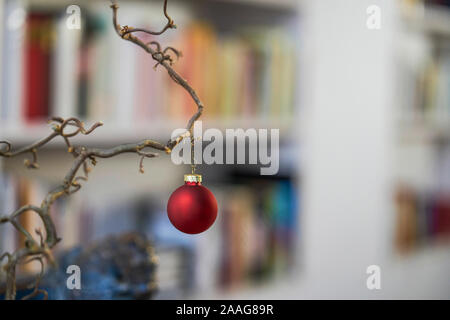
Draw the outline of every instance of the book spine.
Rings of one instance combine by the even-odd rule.
[[[59,17],[56,22],[56,30],[57,36],[54,56],[52,68],[52,86],[53,90],[51,114],[65,118],[76,116],[77,94],[77,79],[76,75],[81,34],[80,30],[66,28],[66,17]]]
[[[23,85],[23,73],[25,32],[26,30],[25,26],[26,8],[23,1],[4,1],[4,18],[1,23],[3,27],[2,34],[2,42],[3,44],[1,61],[2,65],[1,84],[0,119],[1,120],[11,126],[14,126],[22,123]]]
[[[53,40],[52,19],[50,15],[43,13],[30,13],[27,19],[27,30],[25,48],[25,99],[24,103],[25,117],[26,121],[33,122],[46,119],[49,115],[50,95],[51,68],[52,44]]]

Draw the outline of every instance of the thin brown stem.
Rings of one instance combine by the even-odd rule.
[[[40,264],[40,271],[36,279],[33,287],[33,291],[29,294],[23,297],[22,300],[28,300],[35,297],[40,294],[44,295],[44,300],[48,299],[48,292],[42,289],[39,289],[39,286],[40,282],[44,275],[44,266],[43,257],[41,256],[36,256],[23,263],[27,264],[33,261],[38,261]]]

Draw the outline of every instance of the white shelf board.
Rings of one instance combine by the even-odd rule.
[[[133,126],[125,126],[118,124],[105,122],[103,126],[98,128],[88,136],[80,135],[71,139],[75,144],[80,143],[87,146],[101,146],[135,142],[146,139],[151,139],[163,142],[168,141],[173,131],[178,128],[184,128],[186,125],[186,121],[170,121],[160,120],[149,123]],[[203,119],[203,132],[209,128],[216,128],[220,130],[225,134],[225,129],[249,128],[262,129],[280,129],[280,137],[289,137],[293,128],[292,122],[285,120],[262,119]],[[14,147],[18,147],[30,144],[50,134],[52,129],[50,125],[45,124],[31,125],[11,125],[5,124],[0,126],[0,139],[10,141]],[[55,139],[50,145],[56,147],[61,147],[65,146],[63,139]],[[85,121],[85,127],[89,128],[93,121]]]
[[[267,7],[285,9],[295,9],[297,8],[300,1],[292,0],[208,0],[211,2],[231,3],[240,4],[245,4],[252,5],[260,7]]]
[[[233,5],[251,5],[256,7],[267,8],[294,10],[298,8],[299,0],[204,0],[203,2],[219,3],[223,3]],[[109,5],[109,1],[101,0],[27,0],[32,5],[37,6],[42,5],[55,7],[59,7],[72,4],[85,4],[102,1]],[[186,2],[186,0],[173,0],[169,2],[176,4],[178,2]],[[119,5],[125,2],[131,2],[129,1],[121,0],[117,1]],[[162,5],[163,0],[152,0],[153,3],[159,1]],[[134,0],[134,2],[141,2],[146,0]],[[188,2],[193,2],[192,0],[188,0]]]
[[[441,36],[446,37],[450,37],[450,9],[442,6],[425,6],[422,10],[418,10],[410,15],[404,15],[404,20],[408,27],[421,31],[428,34]]]
[[[397,128],[398,136],[400,143],[414,143],[418,142],[433,143],[441,141],[450,142],[450,120],[439,124],[427,121],[404,121],[398,123]]]

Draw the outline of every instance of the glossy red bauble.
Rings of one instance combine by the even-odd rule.
[[[167,207],[168,216],[172,224],[179,230],[188,234],[197,234],[205,231],[212,226],[217,216],[217,202],[212,192],[201,184],[201,176],[195,175],[187,175],[185,178],[185,184],[174,191],[169,199]]]

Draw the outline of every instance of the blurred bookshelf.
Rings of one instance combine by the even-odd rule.
[[[399,67],[399,106],[396,126],[397,132],[395,176],[398,182],[394,198],[396,214],[395,245],[397,252],[404,253],[416,252],[420,249],[443,243],[448,246],[450,235],[450,174],[450,34],[450,1],[401,1],[402,9],[400,57],[396,62]]]
[[[201,166],[201,171],[220,204],[219,219],[210,232],[194,238],[176,233],[165,218],[165,203],[171,191],[180,185],[186,167],[173,165],[165,156],[146,163],[146,175],[137,175],[137,160],[131,155],[101,163],[77,195],[54,207],[63,240],[60,250],[92,241],[105,235],[133,229],[145,233],[156,243],[160,259],[160,298],[186,297],[217,298],[330,297],[374,297],[373,292],[360,291],[366,280],[362,274],[368,264],[380,263],[388,280],[383,297],[427,297],[440,294],[433,290],[442,283],[443,266],[448,262],[450,189],[450,10],[447,1],[398,0],[392,8],[383,2],[387,22],[395,10],[395,25],[382,28],[383,37],[369,37],[366,30],[344,22],[360,23],[367,7],[362,1],[354,1],[353,9],[313,1],[239,0],[170,1],[170,10],[180,29],[161,36],[160,43],[179,47],[185,55],[175,65],[176,69],[191,82],[206,105],[202,128],[280,128],[280,174],[270,178],[261,177],[254,166]],[[47,81],[58,88],[47,97],[49,109],[39,116],[16,112],[27,109],[19,98],[22,65],[16,54],[23,51],[24,30],[5,33],[6,18],[2,27],[2,83],[0,113],[0,137],[11,140],[19,147],[47,134],[50,129],[44,120],[50,114],[79,116],[88,124],[100,120],[105,124],[92,135],[75,141],[90,146],[105,146],[148,138],[167,141],[173,129],[183,127],[194,107],[178,88],[168,81],[164,70],[153,71],[153,65],[139,50],[110,34],[110,14],[107,1],[75,1],[87,15],[77,36],[65,38],[61,20],[70,1],[45,0],[17,1],[2,0],[3,15],[22,6],[42,15],[55,26],[54,65]],[[70,163],[62,141],[57,141],[39,153],[42,166],[39,171],[23,171],[22,159],[1,161],[0,200],[6,212],[27,200],[39,200],[46,191],[57,183]],[[157,29],[164,22],[160,16],[162,1],[121,1],[120,23]],[[17,245],[11,230],[1,230],[3,249]],[[324,6],[334,7],[337,16],[327,14]],[[361,75],[355,66],[373,71]],[[385,88],[386,83],[394,86],[392,95]],[[315,97],[304,104],[302,95]],[[335,38],[348,46],[336,45]],[[380,47],[389,53],[379,55]],[[423,270],[435,277],[424,277]],[[320,109],[304,113],[310,107]],[[67,39],[62,46],[57,39]]]
[[[245,5],[254,7],[259,8],[270,8],[293,9],[297,9],[298,1],[294,0],[185,0],[187,1],[179,0],[174,0],[173,3],[178,4],[181,2],[198,3],[202,5],[209,4],[220,4],[224,3],[228,5]],[[32,4],[51,6],[57,7],[63,5],[71,4],[70,0],[29,0],[28,2]],[[82,4],[87,3],[93,1],[87,0],[80,0],[76,3]],[[159,0],[148,0],[150,2],[157,3]],[[134,2],[138,2],[147,1],[147,0],[134,0]],[[99,2],[102,0],[93,0]]]
[[[187,168],[173,165],[170,159],[158,159],[145,165],[150,176],[137,174],[136,159],[127,156],[100,163],[79,194],[56,204],[53,215],[63,240],[57,252],[98,240],[109,234],[136,230],[145,234],[155,243],[160,260],[159,277],[160,292],[157,298],[176,298],[204,292],[233,292],[239,288],[272,281],[274,277],[288,274],[296,258],[299,181],[297,149],[298,80],[296,74],[299,48],[298,35],[299,14],[297,1],[207,0],[169,1],[169,10],[179,28],[156,39],[163,45],[177,47],[184,55],[173,66],[197,91],[205,105],[202,129],[251,128],[280,129],[280,144],[286,151],[280,155],[280,174],[270,178],[261,178],[255,166],[201,166],[200,170],[219,203],[219,219],[211,231],[194,238],[182,235],[169,224],[165,211],[165,205],[171,192],[182,183],[182,177]],[[50,116],[79,117],[87,126],[96,121],[103,121],[104,125],[89,136],[76,138],[73,143],[96,147],[108,146],[150,138],[163,142],[169,140],[173,130],[185,127],[188,119],[195,111],[195,106],[181,88],[172,82],[161,67],[154,71],[154,63],[147,54],[120,39],[113,31],[109,1],[2,0],[0,4],[2,8],[1,45],[0,138],[11,141],[16,149],[49,134],[51,127],[46,121]],[[41,197],[58,183],[70,163],[63,141],[56,140],[46,149],[38,150],[42,169],[33,172],[22,169],[22,159],[1,160],[0,188],[1,209],[7,212],[25,202],[39,203]],[[122,24],[158,29],[161,23],[162,1],[120,1],[119,18]],[[75,4],[81,6],[82,30],[68,30],[65,25],[66,5]],[[0,226],[0,250],[11,250],[21,244],[13,230]],[[32,228],[36,221],[26,215],[24,225]]]
[[[84,2],[89,13],[84,16],[82,30],[67,30],[65,26],[65,12],[61,12],[61,6],[49,9],[45,5],[46,1],[31,1],[30,8],[35,14],[38,41],[46,41],[47,48],[33,47],[33,41],[25,40],[26,28],[19,28],[5,33],[4,42],[5,79],[3,86],[1,115],[2,135],[6,138],[14,137],[21,143],[27,143],[27,137],[35,137],[46,130],[45,120],[54,115],[65,117],[76,116],[86,121],[102,121],[106,124],[93,140],[97,143],[109,138],[134,138],[143,134],[169,137],[171,128],[183,127],[183,121],[195,111],[195,106],[186,94],[170,81],[163,71],[153,72],[152,63],[146,54],[121,43],[110,29],[110,12],[101,9],[103,2]],[[182,10],[182,25],[184,32],[163,36],[161,42],[168,43],[184,51],[184,57],[176,63],[175,69],[185,76],[198,91],[205,105],[204,119],[220,125],[232,127],[279,127],[285,132],[291,125],[295,93],[295,89],[289,84],[294,82],[295,52],[291,35],[286,36],[282,26],[254,27],[238,26],[236,30],[215,30],[214,18],[202,20],[190,16],[188,10]],[[141,6],[140,15],[135,24],[158,28],[158,24],[148,25],[157,10],[159,3],[144,4],[140,0],[133,5]],[[27,64],[41,66],[42,70],[30,70],[28,74],[23,72],[22,59],[34,59]],[[24,2],[12,2],[10,10],[21,10],[16,5]],[[125,56],[128,62],[113,63]],[[202,52],[208,52],[207,59],[202,56]],[[41,6],[45,7],[48,12],[42,13]],[[120,79],[116,79],[115,74],[121,74]],[[16,52],[24,52],[24,58]],[[251,75],[244,78],[240,74]],[[52,39],[45,38],[48,33]]]
[[[408,27],[433,36],[450,37],[450,14],[444,6],[438,4],[418,2],[418,3],[406,5],[402,13],[403,17]]]
[[[430,131],[430,136],[448,137],[448,129],[450,122],[449,94],[448,89],[449,78],[450,50],[450,4],[445,1],[411,1],[403,0],[401,10],[401,32],[400,57],[404,57],[403,61],[399,61],[401,82],[405,84],[400,86],[402,97],[397,119],[400,123],[400,132],[408,134],[408,124],[413,135],[418,132]],[[409,58],[404,56],[409,53]]]

